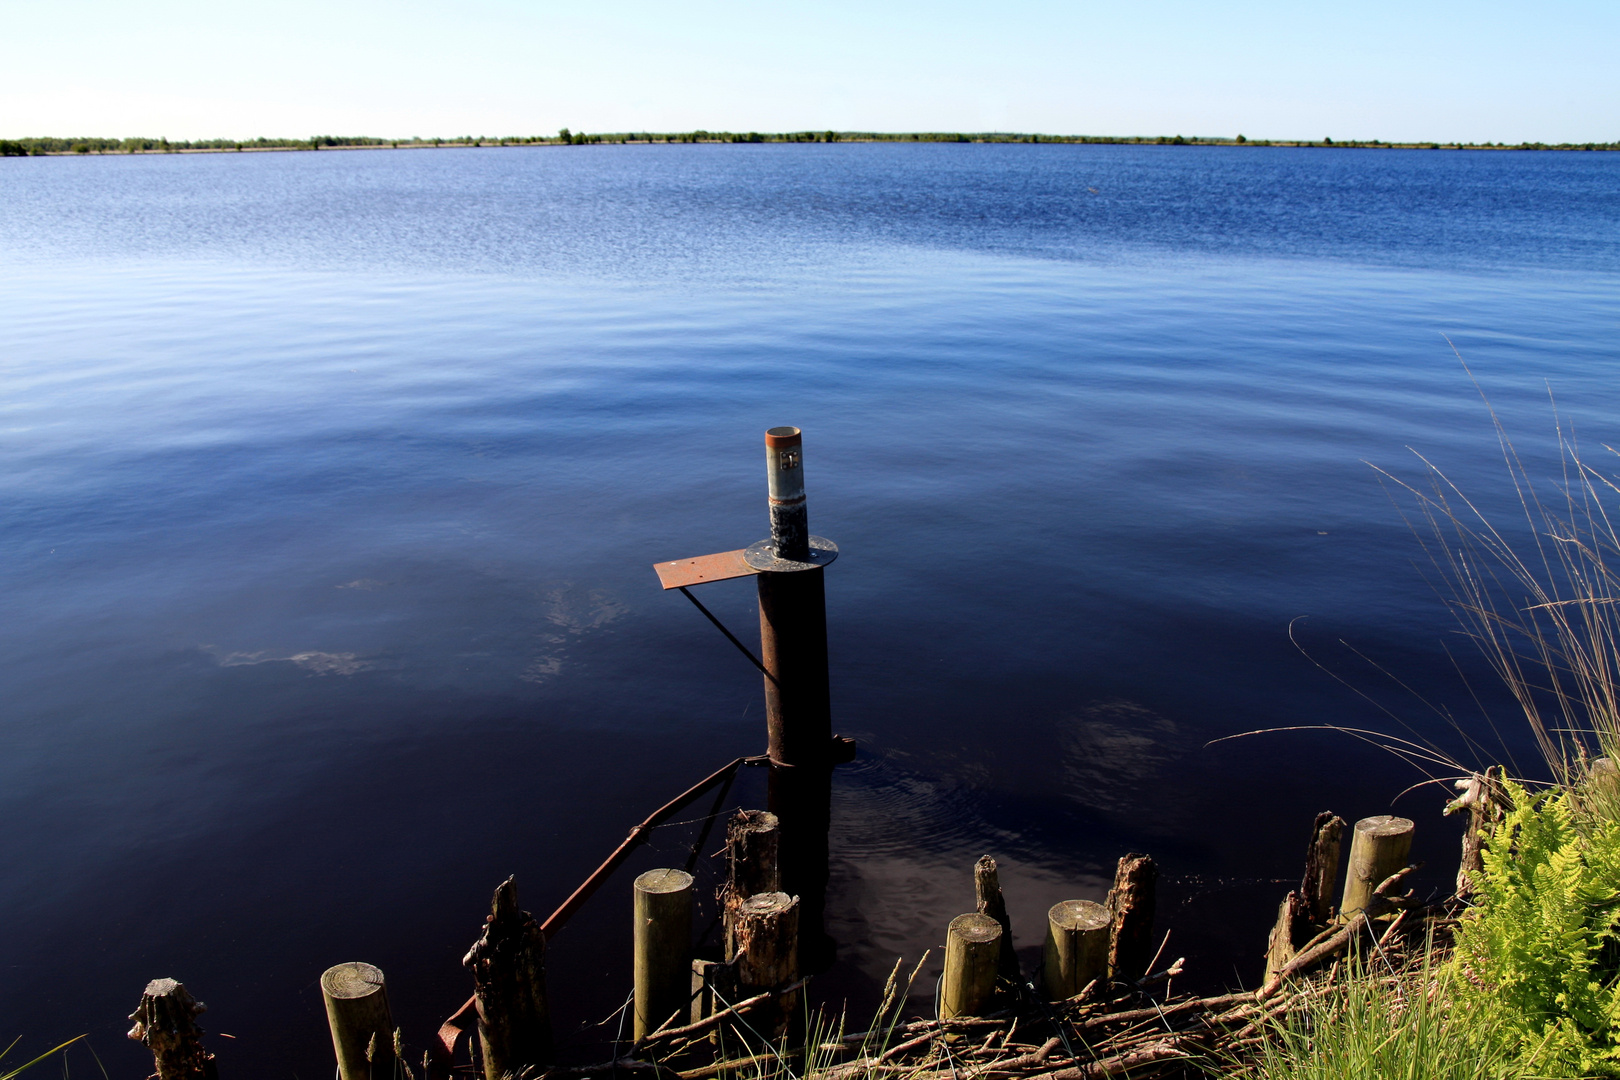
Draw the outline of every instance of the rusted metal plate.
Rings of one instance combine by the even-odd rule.
[[[753,575],[760,572],[744,560],[744,550],[738,550],[658,563],[654,567],[664,590],[668,590]]]

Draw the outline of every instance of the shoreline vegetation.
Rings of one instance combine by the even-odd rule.
[[[305,139],[284,138],[172,140],[166,138],[32,137],[0,140],[0,156],[44,156],[88,154],[195,153],[534,146],[541,145],[612,145],[876,142],[921,143],[1023,143],[1256,147],[1303,147],[1373,149],[1618,151],[1620,142],[1551,143],[1523,142],[1517,144],[1430,141],[1396,142],[1377,140],[1285,140],[1190,136],[1115,136],[930,132],[900,133],[809,131],[781,133],[692,131],[679,133],[630,132],[608,133],[573,132],[565,128],[553,136],[472,136],[396,139],[355,136],[316,135]]]

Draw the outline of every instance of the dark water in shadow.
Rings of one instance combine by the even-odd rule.
[[[812,525],[845,553],[828,575],[835,729],[860,739],[862,758],[837,774],[830,919],[843,951],[823,990],[863,1000],[900,955],[914,961],[971,902],[971,860],[996,854],[1026,949],[1053,901],[1101,895],[1117,855],[1151,851],[1165,869],[1170,945],[1207,985],[1257,979],[1265,930],[1316,810],[1377,814],[1421,775],[1340,735],[1299,734],[1205,745],[1255,727],[1327,723],[1395,727],[1291,644],[1289,623],[1311,654],[1458,754],[1446,725],[1338,644],[1341,638],[1474,724],[1475,711],[1445,652],[1448,616],[1411,565],[1416,547],[1368,461],[1410,473],[1419,447],[1497,515],[1511,511],[1488,415],[1442,334],[1457,344],[1540,474],[1552,473],[1548,383],[1589,446],[1616,439],[1620,160],[1612,155],[1161,148],[846,145],[531,149],[5,160],[0,169],[0,662],[6,754],[0,760],[0,1014],[31,1048],[87,1030],[110,1070],[142,1067],[120,1024],[147,979],[173,974],[196,990],[230,1077],[321,1075],[331,1067],[316,979],[329,964],[363,958],[388,972],[397,1018],[417,1045],[469,992],[461,961],[496,882],[516,872],[525,906],[547,913],[656,803],[764,739],[759,679],[681,598],[658,592],[651,562],[746,545],[766,532],[760,431],[778,423],[804,427]],[[690,824],[668,828],[555,940],[549,967],[560,1030],[588,1042],[628,988],[628,884],[635,870],[684,860]],[[1431,886],[1449,877],[1456,836],[1433,790],[1405,796]],[[703,598],[745,637],[756,623],[749,582],[712,585]],[[731,801],[759,805],[761,779],[748,775]]]

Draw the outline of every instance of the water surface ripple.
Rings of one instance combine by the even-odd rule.
[[[1208,984],[1255,980],[1266,923],[1318,810],[1376,814],[1419,776],[1372,750],[1326,734],[1205,745],[1240,730],[1301,723],[1392,724],[1300,654],[1288,630],[1316,657],[1458,753],[1444,724],[1337,644],[1346,641],[1469,721],[1477,713],[1449,661],[1446,613],[1413,568],[1414,543],[1368,461],[1410,473],[1417,447],[1498,515],[1511,511],[1488,415],[1451,345],[1489,393],[1534,472],[1553,474],[1551,391],[1588,446],[1616,441],[1620,155],[988,145],[823,145],[531,148],[8,159],[0,163],[0,663],[6,689],[0,783],[0,1015],[38,1044],[87,1031],[109,1069],[142,1067],[120,1024],[147,979],[174,975],[196,990],[231,1078],[321,1074],[331,1064],[315,976],[331,963],[362,958],[388,971],[397,1017],[417,1044],[468,992],[461,964],[495,882],[516,872],[524,906],[548,912],[646,811],[718,764],[762,745],[760,680],[682,599],[658,592],[651,562],[746,545],[766,532],[760,431],[785,422],[804,427],[812,526],[844,551],[827,579],[836,728],[861,740],[862,759],[838,775],[831,913],[843,960],[823,988],[861,1000],[900,954],[915,959],[971,901],[971,860],[995,852],[1026,950],[1051,902],[1100,895],[1118,854],[1150,850],[1165,868],[1173,945]],[[628,871],[554,942],[549,967],[564,1041],[588,1043],[628,988]],[[1456,839],[1431,791],[1396,804],[1420,820],[1419,851],[1443,881]],[[704,600],[745,637],[757,620],[746,581],[710,587]],[[692,827],[662,829],[636,868],[682,860]],[[758,802],[757,776],[732,801]]]

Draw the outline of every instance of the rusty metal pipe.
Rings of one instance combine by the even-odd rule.
[[[765,435],[771,535],[778,559],[802,561],[809,559],[810,541],[804,485],[801,430],[796,427],[785,426],[770,428]]]

